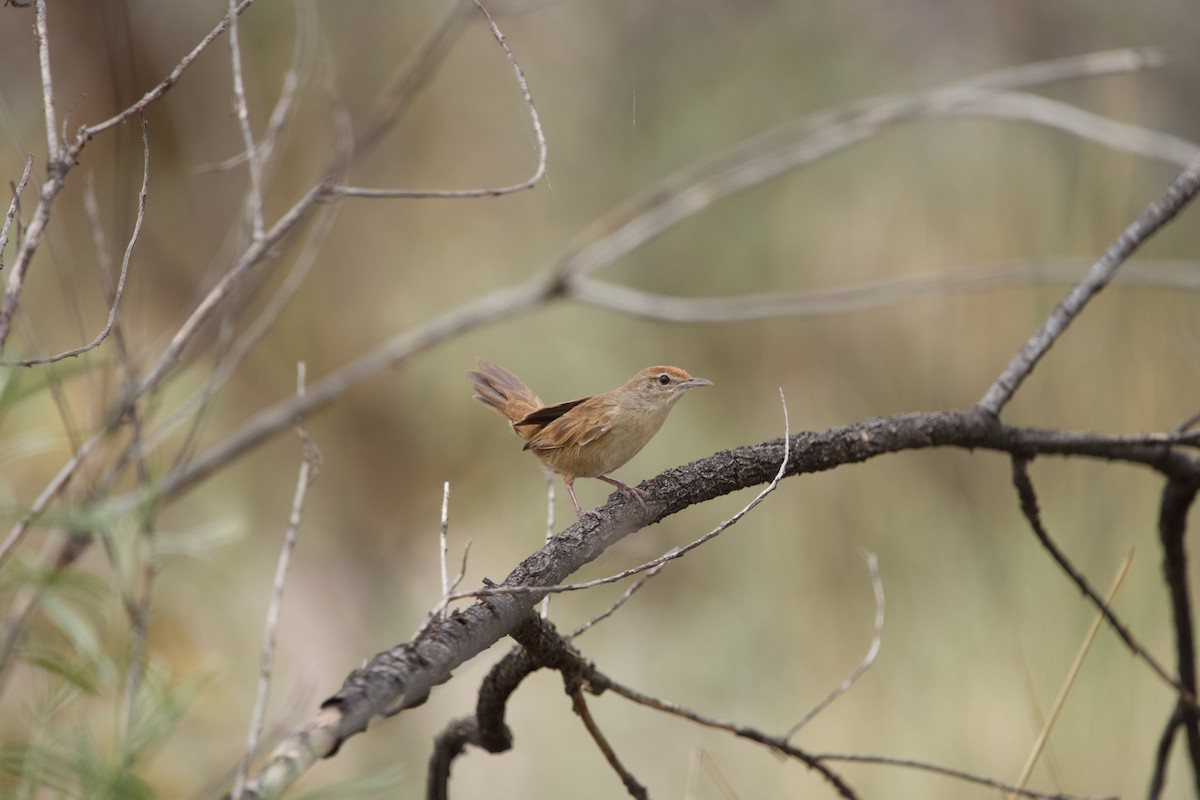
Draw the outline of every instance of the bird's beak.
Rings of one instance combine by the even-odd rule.
[[[681,382],[679,385],[680,388],[691,388],[703,386],[709,386],[713,385],[713,381],[700,377],[691,377],[686,380]]]

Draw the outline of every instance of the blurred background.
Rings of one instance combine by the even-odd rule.
[[[1039,93],[1118,120],[1200,141],[1200,16],[1180,2],[778,2],[566,0],[489,4],[527,78],[549,142],[548,175],[532,192],[473,200],[346,200],[311,273],[267,336],[215,397],[196,434],[201,450],[294,391],[297,360],[314,382],[384,341],[483,295],[551,269],[591,222],[671,173],[786,120],[887,93],[924,90],[1007,66],[1119,47],[1161,46],[1171,58],[1162,69],[1045,86]],[[437,533],[443,482],[449,481],[451,562],[471,543],[465,585],[503,578],[545,535],[545,480],[500,419],[472,400],[464,374],[481,355],[509,367],[550,403],[613,389],[646,364],[673,363],[716,383],[681,402],[658,437],[615,476],[634,484],[668,467],[782,434],[781,387],[794,429],[822,429],[893,413],[971,407],[1066,288],[1021,280],[985,291],[936,293],[870,310],[723,324],[662,324],[566,300],[460,335],[358,385],[306,422],[324,462],[308,497],[283,606],[268,722],[273,737],[295,730],[369,656],[409,637],[440,597]],[[1016,505],[1004,456],[926,450],[787,481],[752,516],[666,571],[577,644],[609,675],[653,695],[770,732],[784,732],[853,669],[870,645],[875,602],[861,550],[877,553],[888,606],[881,653],[870,673],[794,739],[807,750],[904,756],[1014,781],[1094,613],[1035,542]],[[809,290],[1073,259],[1084,269],[1179,171],[1175,166],[1113,151],[1052,130],[997,121],[937,118],[906,125],[715,204],[597,273],[597,279],[658,293],[701,298]],[[265,609],[301,456],[297,437],[287,430],[159,510],[147,694],[161,721],[133,768],[149,792],[165,797],[216,797],[241,753],[254,695]],[[219,167],[244,148],[232,107],[228,43],[220,38],[150,112],[150,201],[119,319],[132,357],[144,370],[244,245],[245,166]],[[60,754],[47,789],[3,777],[16,796],[91,796],[63,776],[120,772],[122,691],[131,638],[119,591],[137,577],[121,560],[137,543],[137,519],[106,517],[115,547],[92,547],[35,612],[0,699],[0,738],[12,753],[28,742]],[[1047,357],[1004,414],[1009,423],[1124,434],[1171,429],[1200,406],[1200,326],[1195,293],[1167,283],[1107,290]],[[516,184],[536,166],[534,133],[504,55],[477,13],[394,128],[350,170],[349,181],[371,186],[444,189]],[[310,4],[316,36],[266,191],[268,225],[323,173],[336,143],[339,118],[356,125],[444,15],[445,2]],[[94,185],[110,256],[119,261],[134,217],[142,153],[135,123],[92,141],[55,207],[51,231],[33,264],[11,350],[47,355],[90,339],[107,310],[83,189]],[[1175,663],[1155,525],[1160,479],[1144,468],[1042,458],[1031,467],[1050,533],[1102,590],[1131,549],[1137,556],[1114,607],[1164,663]],[[224,13],[224,2],[53,2],[48,20],[58,110],[66,131],[109,117],[157,83]],[[1174,696],[1102,629],[1030,785],[1080,795],[1141,795]],[[692,773],[701,753],[740,797],[834,796],[817,776],[754,745],[603,696],[591,708],[628,768],[658,797],[727,798],[710,772]],[[77,362],[5,373],[24,387],[0,417],[0,506],[11,525],[87,435],[101,427],[122,379],[110,344]],[[454,796],[616,798],[623,790],[575,718],[556,675],[537,674],[517,694],[509,714],[517,748],[498,758],[473,751],[453,769]],[[423,706],[374,726],[310,772],[297,789],[362,797],[373,780],[398,797],[420,796],[432,738],[449,719],[469,713],[485,670],[509,648],[504,643],[463,667]],[[0,164],[14,184],[30,152],[36,168],[20,210],[27,220],[46,170],[32,8],[0,8]],[[296,48],[297,5],[259,1],[239,21],[248,101],[255,133],[263,132]],[[578,576],[592,579],[642,562],[708,531],[754,496],[749,491],[696,507],[630,537]],[[863,797],[984,797],[991,793],[921,772],[854,764],[838,768]],[[148,409],[161,420],[212,371],[224,329],[215,325]],[[1193,273],[1199,239],[1194,208],[1137,254],[1140,262],[1176,261]],[[42,526],[0,571],[3,608],[35,579],[54,526]],[[300,251],[288,242],[223,324],[243,331]],[[550,618],[568,630],[611,604],[625,586],[555,597]],[[151,454],[148,469],[161,477],[187,445],[182,430]],[[1167,796],[1188,797],[1186,764],[1175,759]],[[86,474],[57,508],[66,516],[87,498]],[[609,486],[581,480],[580,502],[603,503]],[[559,482],[558,529],[575,518]]]

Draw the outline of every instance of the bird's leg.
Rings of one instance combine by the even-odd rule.
[[[641,506],[643,510],[647,510],[645,499],[646,497],[645,493],[638,489],[622,482],[604,475],[596,476],[600,480],[615,486],[619,490],[627,493],[633,497]]]
[[[582,517],[583,513],[576,497],[573,487],[573,479],[564,478],[564,481],[575,509],[578,516]]]

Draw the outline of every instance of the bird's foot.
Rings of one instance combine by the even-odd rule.
[[[616,487],[619,492],[623,492],[633,497],[639,504],[643,510],[648,510],[646,503],[647,496],[645,492],[635,487],[630,486],[618,480],[603,476],[596,476],[601,480],[606,482]]]

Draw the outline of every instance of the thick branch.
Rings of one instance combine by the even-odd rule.
[[[340,690],[322,704],[323,729],[334,735],[326,750],[311,753],[315,757],[332,755],[343,740],[364,730],[373,717],[391,715],[424,702],[433,686],[449,681],[453,670],[520,626],[545,593],[543,587],[557,584],[625,536],[689,506],[771,480],[781,463],[785,444],[782,438],[723,452],[665,472],[639,486],[648,495],[645,508],[618,495],[606,505],[585,516],[526,559],[505,579],[503,586],[517,591],[483,597],[473,606],[424,628],[418,637],[379,654],[349,676]],[[817,472],[895,452],[933,447],[984,449],[1020,455],[1062,455],[1101,458],[1149,466],[1186,486],[1200,486],[1200,461],[1180,451],[1180,441],[1194,446],[1196,440],[1157,435],[1122,437],[1015,427],[1003,424],[982,410],[966,412],[915,413],[875,419],[821,432],[803,432],[792,436],[788,475]],[[248,796],[279,790],[274,756],[261,775],[248,787]],[[286,741],[278,752],[290,751]]]

